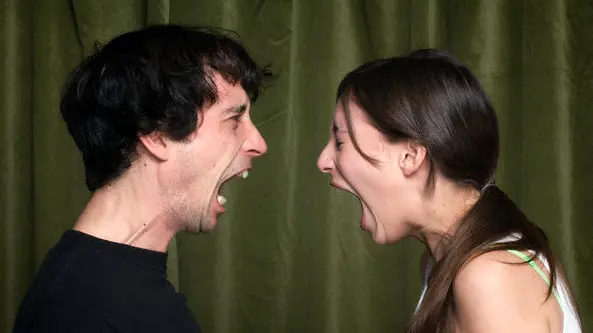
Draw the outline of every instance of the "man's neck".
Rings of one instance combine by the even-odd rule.
[[[173,238],[177,231],[168,218],[164,207],[156,194],[148,189],[132,184],[123,184],[122,183],[103,187],[94,193],[74,226],[74,229],[101,239],[155,251],[165,252],[171,239]]]

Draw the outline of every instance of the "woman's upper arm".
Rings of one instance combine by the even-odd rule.
[[[498,251],[485,254],[473,259],[462,268],[454,281],[455,315],[456,326],[460,332],[467,333],[478,332],[482,333],[497,332],[528,332],[537,333],[550,331],[548,319],[545,313],[542,309],[546,300],[547,286],[544,281],[536,276],[528,265],[514,265],[509,263],[517,263],[521,261],[512,255],[503,251]]]

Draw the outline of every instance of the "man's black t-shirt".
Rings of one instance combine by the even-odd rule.
[[[50,250],[41,267],[34,282],[21,305],[14,326],[14,333],[84,332],[141,332],[145,333],[156,332],[196,333],[200,331],[185,303],[185,298],[177,293],[166,277],[167,254],[133,247],[100,239],[74,230],[65,231],[59,242]]]

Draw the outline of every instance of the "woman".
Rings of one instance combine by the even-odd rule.
[[[580,323],[568,283],[543,232],[527,218],[494,182],[499,152],[499,143],[497,119],[490,100],[470,70],[439,50],[419,50],[406,56],[373,61],[361,66],[346,76],[338,87],[337,103],[331,137],[319,157],[318,166],[321,171],[330,174],[332,186],[351,192],[360,199],[362,206],[361,226],[370,233],[377,244],[394,243],[409,235],[415,237],[426,245],[428,257],[425,262],[426,276],[424,290],[407,330],[411,332],[532,332],[581,332]]]

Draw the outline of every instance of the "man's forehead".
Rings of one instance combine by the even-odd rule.
[[[246,92],[240,83],[233,84],[221,78],[216,83],[217,92],[217,97],[220,102],[223,103],[227,102],[231,104],[249,104],[249,99]]]
[[[246,93],[242,86],[240,81],[235,82],[231,82],[225,79],[223,76],[216,72],[213,72],[212,79],[216,87],[219,96],[228,95],[233,93],[239,90],[246,94]]]

